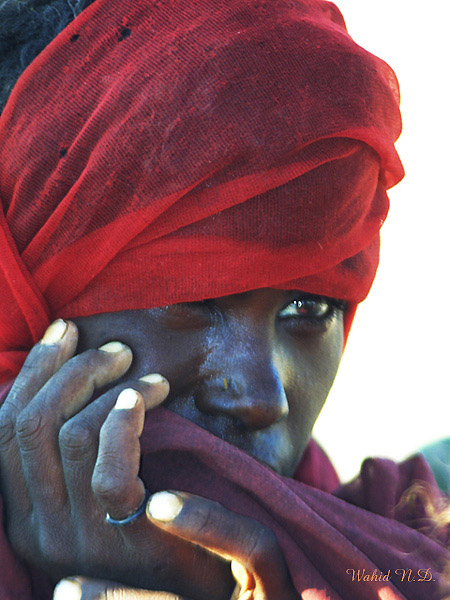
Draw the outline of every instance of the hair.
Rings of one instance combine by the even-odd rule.
[[[25,69],[44,48],[86,7],[95,0],[0,0],[0,112],[2,111],[17,80]]]

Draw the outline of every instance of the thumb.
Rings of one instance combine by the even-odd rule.
[[[99,580],[81,577],[60,580],[54,591],[53,600],[190,600],[180,596],[165,592],[142,590],[125,586],[119,583],[105,580]]]

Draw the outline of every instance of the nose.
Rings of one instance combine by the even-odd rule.
[[[235,418],[250,429],[261,429],[266,428],[286,417],[289,411],[288,400],[281,379],[280,374],[274,364],[263,361],[259,363],[252,361],[239,359],[219,374],[211,374],[205,381],[194,398],[198,409],[207,414],[214,415],[222,414]]]

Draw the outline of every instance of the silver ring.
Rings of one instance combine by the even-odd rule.
[[[136,511],[127,517],[120,519],[114,519],[108,512],[106,515],[106,522],[112,525],[119,526],[123,526],[128,524],[139,518],[139,517],[145,513],[146,507],[151,493],[147,490],[145,490],[145,495],[142,503]]]

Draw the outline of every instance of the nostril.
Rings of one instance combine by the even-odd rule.
[[[283,390],[283,395],[275,397],[252,398],[244,397],[229,408],[229,414],[241,421],[244,425],[250,429],[264,429],[280,421],[286,417],[289,411],[287,400]]]
[[[233,404],[242,396],[243,392],[237,383],[236,379],[222,375],[215,377],[211,377],[204,381],[201,386],[194,395],[196,405],[199,410],[207,414],[212,414],[228,412]]]
[[[245,387],[238,377],[229,375],[225,374],[218,376],[208,378],[205,383],[205,387],[212,391],[216,393],[220,393],[222,392],[226,394],[226,396],[233,397],[237,397],[243,395],[245,392]]]
[[[209,415],[225,415],[237,419],[247,427],[253,429],[263,429],[285,418],[289,412],[289,404],[283,387],[278,377],[269,382],[265,381],[262,385],[254,386],[250,384],[245,385],[235,376],[231,377],[221,376],[207,379],[194,396],[197,408],[202,412]]]

